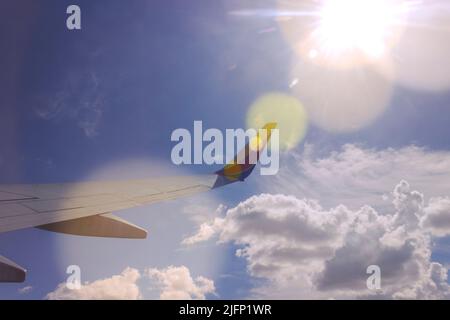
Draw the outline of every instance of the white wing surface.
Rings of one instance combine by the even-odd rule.
[[[99,215],[160,201],[182,197],[211,189],[217,179],[217,175],[203,175],[205,176],[173,177],[161,179],[155,179],[124,181],[96,182],[38,185],[0,185],[0,233],[20,229],[40,226]]]

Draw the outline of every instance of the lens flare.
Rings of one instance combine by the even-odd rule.
[[[296,77],[301,85],[296,86],[291,89],[293,94],[298,97],[303,103],[313,124],[329,132],[338,133],[353,132],[361,129],[372,123],[382,114],[389,104],[392,88],[390,81],[368,66],[362,66],[350,69],[335,69],[317,66],[309,63],[299,63],[292,69],[292,77]]]
[[[419,4],[411,11],[409,21],[401,37],[395,47],[390,51],[388,64],[385,65],[384,74],[391,78],[395,82],[411,89],[435,92],[444,91],[450,89],[450,64],[448,60],[450,56],[450,1],[432,1]]]
[[[106,238],[98,238],[95,242],[89,237],[60,236],[56,238],[56,247],[60,268],[64,270],[75,261],[82,267],[82,279],[97,279],[108,274],[114,274],[124,268],[123,261],[132,261],[133,267],[143,270],[148,266],[158,264],[163,265],[189,263],[190,269],[201,274],[208,274],[215,278],[221,274],[224,263],[223,259],[224,255],[223,249],[216,246],[203,246],[198,250],[194,248],[185,252],[179,250],[181,241],[186,234],[192,233],[192,220],[201,218],[206,211],[210,215],[223,201],[210,193],[205,193],[186,198],[162,202],[113,213],[150,231],[147,240],[130,241]],[[103,181],[151,178],[177,176],[188,176],[193,174],[176,166],[161,162],[155,159],[131,158],[116,161],[98,168],[81,180],[88,181]],[[81,183],[78,189],[68,191],[67,197],[86,193]],[[165,254],[169,251],[177,252],[176,257]],[[173,177],[169,179],[179,179]]]
[[[280,134],[280,150],[288,150],[293,148],[300,143],[306,134],[308,119],[305,109],[298,99],[290,95],[274,92],[276,93],[269,93],[258,98],[250,107],[247,116],[247,128],[262,128],[267,122],[277,122]]]

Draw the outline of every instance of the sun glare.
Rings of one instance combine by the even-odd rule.
[[[409,12],[410,2],[406,0],[318,0],[320,1],[308,2],[309,6],[288,7],[281,5],[280,10],[284,11],[305,12],[305,15],[288,21],[278,21],[288,39],[303,56],[317,64],[334,67],[351,67],[357,65],[369,64],[382,60],[389,54],[390,50],[396,43],[403,31]]]
[[[332,0],[326,2],[321,11],[320,25],[315,34],[324,46],[327,53],[344,53],[349,50],[359,49],[370,55],[378,55],[382,53],[385,39],[389,31],[389,27],[393,21],[393,11],[386,1],[374,0]]]
[[[403,1],[391,0],[329,0],[324,1],[319,11],[319,18],[318,27],[312,32],[312,38],[316,46],[315,50],[328,58],[339,57],[344,55],[361,54],[365,56],[369,59],[374,59],[381,58],[395,35],[397,27],[401,22],[404,11]]]

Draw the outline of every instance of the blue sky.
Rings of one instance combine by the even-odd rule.
[[[222,129],[244,127],[248,108],[254,100],[265,93],[274,91],[289,92],[291,61],[296,55],[280,31],[259,32],[277,27],[272,19],[238,19],[227,13],[232,10],[256,7],[251,1],[174,1],[169,5],[164,1],[75,1],[82,8],[82,31],[70,31],[65,28],[65,10],[73,1],[22,1],[2,5],[0,12],[2,21],[0,61],[1,65],[0,86],[4,88],[0,100],[2,115],[0,119],[0,183],[46,183],[76,181],[92,178],[107,165],[136,159],[163,164],[167,170],[180,170],[171,165],[170,152],[173,145],[169,136],[175,128],[192,128],[194,120],[203,120],[204,126]],[[127,266],[139,268],[152,267],[162,268],[172,264],[189,264],[192,272],[215,278],[217,298],[243,298],[264,280],[247,274],[246,260],[235,256],[236,245],[232,243],[210,244],[179,254],[174,244],[164,251],[167,257],[158,259],[153,256],[142,258],[124,253],[135,246],[130,241],[85,239],[31,229],[0,234],[0,253],[29,269],[27,281],[23,284],[0,284],[0,299],[41,299],[66,279],[65,266],[73,259],[91,259],[97,255],[100,261],[80,261],[88,270],[83,280],[93,281],[120,273]],[[329,150],[339,150],[343,144],[358,144],[370,149],[400,148],[416,145],[431,151],[449,151],[450,91],[424,92],[401,87],[395,85],[388,109],[367,127],[352,133],[331,133],[311,124],[304,142]],[[155,221],[160,221],[161,231],[154,231],[162,238],[164,231],[174,233],[179,229],[181,234],[174,236],[177,241],[195,231],[195,223],[171,228],[167,221],[177,221],[178,210],[204,198],[193,199],[128,210],[121,216],[152,229]],[[249,183],[214,191],[211,209],[219,202],[231,208],[261,190],[260,180],[271,178],[251,176]],[[195,265],[190,259],[207,256],[210,249],[221,261],[215,271]],[[216,167],[195,166],[181,169],[185,173],[215,171]],[[446,263],[449,259],[445,252],[448,241],[440,240],[442,250],[435,254],[437,260]],[[115,254],[100,253],[80,254],[90,246],[102,251],[117,245]],[[157,246],[150,230],[149,237],[138,248]],[[274,1],[258,1],[258,8],[274,8]],[[61,243],[77,252],[65,256],[61,252]],[[30,293],[20,294],[17,290],[26,286],[32,286]],[[111,259],[117,259],[107,266],[102,266],[102,258]],[[292,152],[303,152],[303,142]],[[267,189],[272,193],[285,191]],[[205,265],[209,259],[201,258]],[[390,191],[394,185],[385,187]]]

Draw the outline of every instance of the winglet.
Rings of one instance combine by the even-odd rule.
[[[239,181],[244,181],[251,173],[257,164],[252,162],[253,159],[259,160],[260,153],[266,146],[270,140],[272,131],[278,127],[276,122],[266,123],[262,129],[258,131],[257,135],[251,139],[251,140],[234,158],[231,162],[227,164],[220,170],[215,172],[218,176],[213,188],[215,188]],[[245,159],[244,163],[240,164],[238,163],[238,159]]]

